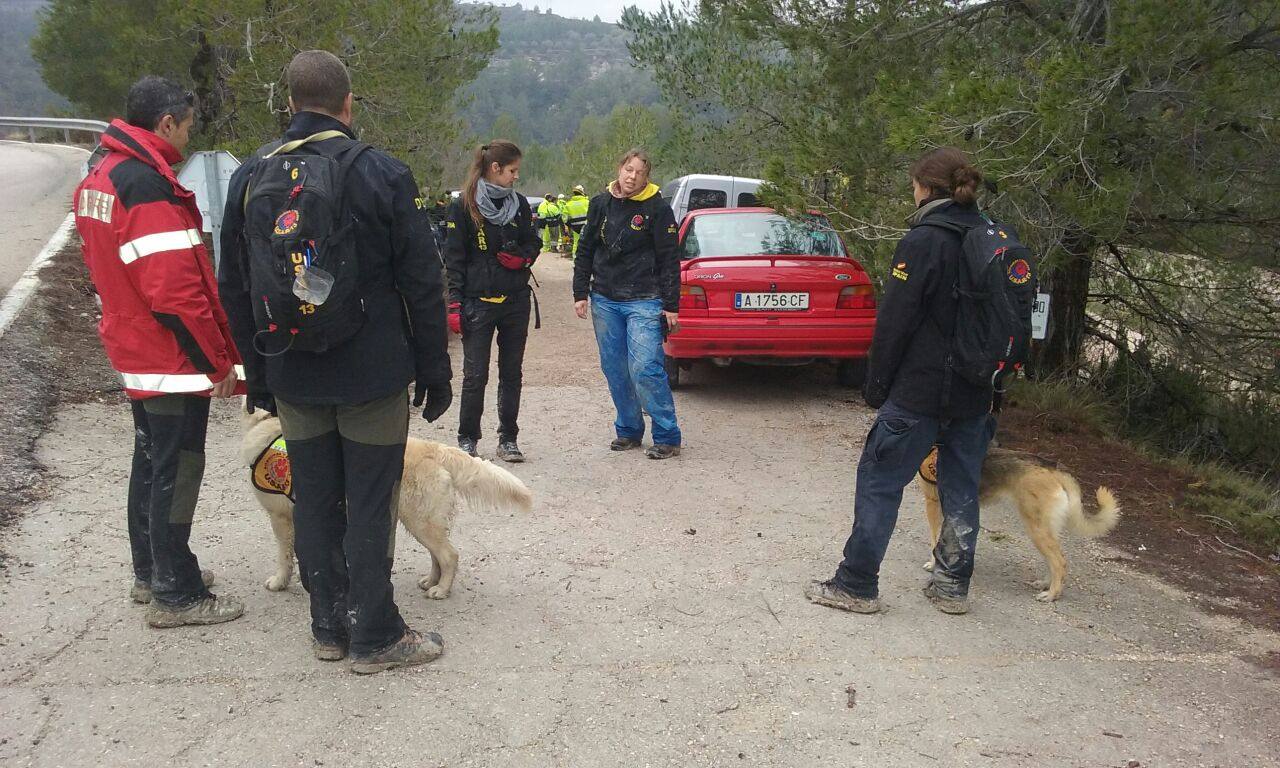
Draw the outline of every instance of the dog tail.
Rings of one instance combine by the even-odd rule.
[[[447,446],[442,446],[441,464],[450,475],[455,489],[472,509],[480,508],[529,512],[532,507],[532,493],[519,478],[508,471],[486,460],[471,456],[461,450]]]
[[[1115,528],[1119,521],[1121,510],[1118,502],[1113,492],[1105,486],[1099,486],[1095,492],[1097,506],[1096,510],[1086,510],[1083,505],[1081,491],[1075,479],[1064,472],[1060,475],[1069,500],[1068,525],[1073,532],[1090,538],[1101,537]]]

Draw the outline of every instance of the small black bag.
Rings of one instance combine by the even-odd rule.
[[[249,256],[249,281],[256,327],[253,346],[264,356],[275,356],[290,350],[320,353],[349,340],[363,326],[365,315],[354,235],[355,220],[342,198],[345,181],[353,163],[370,145],[354,141],[337,131],[329,131],[284,144],[260,160],[244,196],[245,234]],[[345,140],[333,155],[298,151],[307,143],[341,137]]]

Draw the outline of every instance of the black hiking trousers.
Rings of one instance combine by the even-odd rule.
[[[205,444],[210,401],[207,396],[170,394],[132,401],[135,438],[127,507],[128,528],[135,579],[150,585],[154,601],[169,607],[184,607],[210,596],[202,581],[198,560],[188,545],[205,465]]]
[[[383,649],[400,639],[407,628],[396,606],[390,577],[393,564],[398,501],[408,429],[407,391],[357,405],[313,405],[276,401],[290,460],[294,494],[295,546],[302,584],[309,594],[314,638],[329,644],[347,643],[353,656],[366,655]]]
[[[481,436],[481,423],[495,333],[497,338],[498,364],[498,380],[497,397],[500,441],[516,441],[519,432],[518,419],[522,389],[522,367],[529,330],[531,307],[530,292],[511,296],[501,303],[486,302],[478,298],[466,298],[462,303],[462,338],[464,354],[464,370],[459,417],[458,437],[479,440]]]

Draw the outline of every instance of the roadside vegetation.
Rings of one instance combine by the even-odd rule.
[[[1076,379],[1018,380],[1011,388],[1008,402],[1026,412],[1032,421],[1053,433],[1081,433],[1101,439],[1120,440],[1180,478],[1181,494],[1173,500],[1175,514],[1192,517],[1237,536],[1252,547],[1252,556],[1280,570],[1280,496],[1272,476],[1249,461],[1229,456],[1229,450],[1249,450],[1248,457],[1256,457],[1251,448],[1266,442],[1266,450],[1275,453],[1274,439],[1278,426],[1274,409],[1259,409],[1250,414],[1259,420],[1250,422],[1247,414],[1231,414],[1225,418],[1211,408],[1230,408],[1230,400],[1204,396],[1178,401],[1166,399],[1164,388],[1175,383],[1144,379],[1142,391],[1111,392],[1126,374],[1115,374],[1100,386]],[[1206,410],[1187,410],[1186,402],[1198,399]],[[1191,383],[1176,368],[1173,377],[1183,384]]]

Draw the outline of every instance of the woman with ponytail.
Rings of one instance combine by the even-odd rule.
[[[512,142],[496,140],[477,149],[461,194],[452,204],[446,226],[445,257],[449,281],[449,328],[463,336],[464,368],[457,446],[471,455],[476,456],[493,340],[497,336],[499,378],[498,387],[499,437],[498,458],[511,462],[525,461],[517,442],[523,359],[531,310],[530,287],[531,268],[541,250],[526,197],[514,191],[523,153]]]
[[[903,491],[936,444],[938,448],[937,479],[943,517],[932,577],[923,593],[941,612],[966,613],[978,529],[978,491],[981,469],[995,425],[990,415],[993,390],[955,375],[948,366],[956,327],[962,240],[969,228],[995,226],[977,212],[976,198],[983,176],[962,150],[945,146],[922,155],[908,170],[916,209],[907,219],[910,229],[897,246],[885,278],[862,396],[878,412],[858,463],[852,534],[844,546],[843,559],[832,579],[811,584],[804,594],[811,602],[858,613],[879,612],[878,575],[896,521]]]

